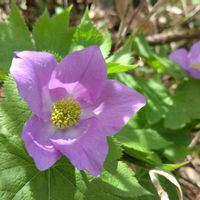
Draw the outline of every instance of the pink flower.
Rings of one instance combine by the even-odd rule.
[[[169,59],[173,60],[174,61],[182,67],[188,74],[194,78],[199,79],[200,79],[200,42],[198,42],[194,44],[189,52],[185,49],[184,48],[178,49],[174,52],[173,52],[169,55]]]
[[[137,92],[114,80],[106,80],[106,64],[98,47],[92,46],[83,50],[75,52],[67,56],[58,64],[53,55],[49,53],[43,52],[24,51],[16,53],[13,59],[10,72],[16,82],[20,94],[33,112],[33,116],[28,120],[24,126],[22,134],[22,138],[29,154],[33,159],[36,165],[39,170],[45,170],[52,166],[62,155],[66,156],[74,166],[81,170],[86,170],[94,176],[100,175],[102,167],[108,151],[107,136],[117,133],[139,109],[145,105],[145,98]]]

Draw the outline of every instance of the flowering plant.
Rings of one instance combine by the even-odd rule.
[[[98,30],[91,20],[87,8],[78,26],[70,26],[71,6],[51,18],[47,12],[40,16],[29,30],[15,3],[13,2],[8,20],[0,23],[0,200],[45,200],[49,199],[58,200],[111,200],[135,200],[146,199],[159,200],[161,195],[168,193],[169,199],[181,199],[183,195],[179,184],[172,174],[174,170],[184,166],[188,163],[186,159],[188,153],[192,151],[191,132],[193,136],[199,129],[200,110],[199,69],[199,53],[200,43],[188,44],[188,47],[192,46],[190,52],[183,48],[171,53],[171,46],[167,45],[167,51],[161,44],[158,48],[160,52],[155,53],[154,47],[149,45],[143,34],[129,35],[121,45],[121,38],[113,44],[108,30],[102,29]],[[172,182],[169,183],[162,179],[158,179],[156,175],[160,175]],[[175,193],[174,186],[178,189],[179,193]],[[187,73],[194,78],[188,78]]]
[[[27,103],[34,114],[25,125],[23,129],[22,137],[28,152],[33,158],[39,170],[45,170],[52,166],[62,155],[67,156],[74,166],[82,170],[86,170],[95,176],[100,174],[105,159],[108,151],[108,145],[106,140],[106,136],[114,134],[119,131],[138,110],[145,105],[145,98],[135,91],[116,81],[106,80],[106,64],[99,48],[95,46],[93,46],[66,56],[59,64],[51,53],[24,51],[15,53],[10,70],[11,74],[16,81],[18,89],[20,94]]]
[[[200,42],[196,43],[192,46],[190,51],[189,52],[184,48],[179,49],[174,52],[172,52],[169,56],[170,59],[174,61],[178,64],[191,76],[197,79],[200,79],[200,57],[199,53],[200,49]]]

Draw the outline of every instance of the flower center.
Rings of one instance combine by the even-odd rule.
[[[199,69],[200,71],[200,64],[192,64],[192,67],[196,69]]]
[[[79,103],[75,101],[74,101],[70,98],[66,99],[63,99],[56,102],[53,105],[51,116],[51,120],[55,127],[59,129],[63,129],[71,127],[77,124],[80,120],[81,111],[81,107]]]

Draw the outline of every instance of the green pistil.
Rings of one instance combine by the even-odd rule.
[[[51,116],[51,120],[55,127],[59,129],[63,129],[71,127],[79,123],[80,120],[81,110],[80,104],[78,102],[74,101],[70,98],[66,99],[66,100],[64,99],[60,100],[54,103],[53,106]]]

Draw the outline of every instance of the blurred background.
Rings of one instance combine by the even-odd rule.
[[[87,5],[88,7],[90,16],[93,21],[100,30],[108,29],[111,34],[112,42],[113,42],[112,51],[119,49],[125,42],[129,35],[137,35],[143,33],[145,36],[148,43],[154,51],[160,55],[167,56],[174,49],[183,47],[188,49],[196,41],[200,40],[200,0],[134,0],[96,0],[92,1],[88,0],[35,0],[16,0],[17,3],[21,11],[30,30],[32,30],[33,24],[46,9],[52,17],[54,14],[62,12],[67,7],[73,3],[73,9],[71,15],[70,25],[74,26],[79,23]],[[190,200],[200,200],[200,159],[195,155],[189,155],[187,159],[191,161],[189,165],[180,169],[179,172],[179,181],[181,184],[186,198]],[[10,0],[0,0],[0,22],[4,21],[7,19],[10,9]],[[177,84],[170,75],[163,75],[163,83],[172,91],[176,88]],[[195,148],[200,145],[200,134],[194,134],[192,141],[188,148]],[[145,65],[141,59],[136,56],[133,61],[141,65]],[[151,76],[151,72],[149,72],[149,76]]]
[[[112,35],[114,48],[119,48],[129,34],[134,34],[145,33],[147,40],[150,45],[159,46],[157,47],[163,46],[167,49],[167,44],[174,45],[173,47],[177,48],[183,46],[189,46],[200,38],[200,0],[92,0],[26,0],[16,0],[16,1],[20,8],[30,29],[31,29],[33,24],[42,13],[47,9],[48,9],[50,15],[53,15],[62,11],[69,5],[73,4],[73,9],[71,17],[71,25],[76,25],[80,20],[81,16],[82,16],[87,5],[88,4],[90,17],[91,17],[99,29],[107,28]],[[10,0],[0,0],[0,21],[5,20],[10,10]]]

